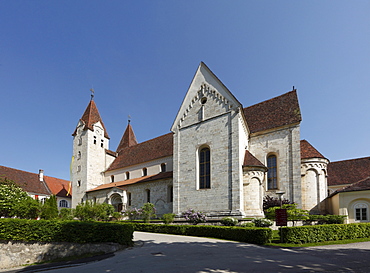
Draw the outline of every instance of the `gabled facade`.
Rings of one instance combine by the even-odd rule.
[[[178,215],[190,208],[207,213],[211,217],[221,217],[228,215],[239,217],[263,217],[263,197],[267,195],[276,196],[278,191],[285,192],[284,198],[294,201],[300,207],[317,214],[325,210],[323,203],[328,194],[327,177],[327,169],[329,161],[305,140],[300,141],[300,123],[302,119],[296,89],[266,101],[245,108],[205,64],[201,63],[198,68],[171,127],[171,132],[142,143],[138,143],[132,125],[129,123],[115,152],[109,150],[108,135],[93,100],[92,99],[74,131],[72,184],[74,195],[73,206],[86,199],[113,204],[118,212],[133,207],[139,208],[146,202],[152,202],[156,207],[158,215],[172,212]],[[100,146],[95,143],[96,140],[105,144]]]
[[[3,166],[0,166],[0,177],[9,179],[13,181],[17,185],[27,192],[29,196],[42,202],[51,195],[55,195],[57,200],[58,208],[71,208],[71,190],[69,193],[69,181],[48,176],[44,175],[44,171],[39,169],[39,173],[32,173],[16,169]]]

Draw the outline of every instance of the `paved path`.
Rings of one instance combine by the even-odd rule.
[[[242,243],[204,238],[136,232],[134,234],[136,246],[116,253],[111,257],[104,260],[57,269],[46,269],[51,273],[74,272],[82,273],[109,272],[127,272],[131,273],[140,272],[215,272],[219,273],[224,272],[322,272],[370,272],[370,242],[342,245],[338,245],[293,249],[265,247]]]

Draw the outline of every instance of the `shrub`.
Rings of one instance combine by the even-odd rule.
[[[123,215],[129,218],[129,220],[135,220],[139,218],[142,214],[142,209],[133,208],[130,208],[126,209],[123,213]]]
[[[296,221],[304,221],[308,219],[309,219],[309,214],[308,210],[298,209],[296,204],[286,204],[282,206],[282,208],[287,209],[288,221],[292,221],[294,226]],[[280,209],[280,207],[271,207],[265,211],[265,217],[270,220],[275,220],[275,213],[276,209]]]
[[[93,222],[69,221],[41,220],[9,219],[0,219],[0,240],[28,241],[49,242],[62,242],[85,243],[89,243],[112,242],[127,245],[132,245],[133,232],[134,230],[132,224],[111,223]]]
[[[361,223],[359,224],[342,224],[320,225],[311,226],[289,227],[284,227],[280,228],[281,232],[281,238],[282,242],[287,243],[294,243],[298,244],[305,243],[312,243],[326,241],[342,240],[346,239],[365,238],[370,238],[370,223]]]
[[[309,219],[305,221],[307,222],[311,222],[318,221],[316,222],[320,225],[325,224],[343,224],[345,219],[348,216],[342,215],[309,215],[308,218]]]
[[[252,220],[252,221],[256,227],[269,227],[273,225],[273,222],[271,220],[263,218],[256,218]]]
[[[234,226],[238,224],[238,220],[236,218],[230,217],[224,217],[223,219],[222,217],[221,223],[222,225],[227,226]]]
[[[164,214],[162,217],[162,219],[165,224],[169,224],[173,222],[175,217],[175,214],[171,213],[166,213],[168,214]]]
[[[272,197],[267,195],[268,196],[264,196],[263,201],[263,209],[264,211],[270,208],[271,207],[280,207],[280,199],[276,197]],[[292,202],[287,199],[282,199],[282,204],[293,204],[293,202]]]
[[[41,207],[41,213],[40,217],[41,219],[50,220],[56,219],[58,216],[58,209],[56,197],[55,195],[51,195],[50,197],[46,199],[44,203]]]
[[[13,207],[9,215],[12,216],[22,219],[36,219],[39,217],[41,210],[41,204],[39,201],[30,197],[21,200],[13,205]]]
[[[182,218],[183,216],[186,220],[186,221],[195,225],[199,224],[197,223],[202,223],[206,222],[206,216],[201,212],[196,212],[192,209],[188,209],[188,210],[182,213]]]
[[[247,228],[252,227],[256,227],[254,223],[252,222],[246,222],[248,223],[243,223],[239,226]]]
[[[83,221],[95,221],[100,220],[107,221],[109,220],[109,216],[114,212],[114,208],[112,205],[105,203],[94,203],[88,200],[87,201],[77,205],[75,210],[74,211],[74,216]]]
[[[64,220],[73,220],[74,216],[73,217],[74,211],[75,210],[68,208],[62,208],[59,212],[59,219]]]
[[[142,209],[142,216],[145,223],[149,223],[151,218],[152,218],[156,217],[155,210],[156,212],[154,204],[150,203],[146,203],[142,206],[141,211]]]
[[[270,242],[272,238],[272,230],[269,228],[249,228],[237,227],[217,226],[201,225],[197,226],[193,225],[176,225],[154,224],[135,223],[135,230],[138,231],[173,234],[190,236],[209,237],[229,240],[233,240],[243,242],[257,244],[264,244]]]

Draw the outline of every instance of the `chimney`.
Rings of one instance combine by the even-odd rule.
[[[39,181],[41,181],[41,183],[44,179],[44,170],[40,169],[39,172]]]

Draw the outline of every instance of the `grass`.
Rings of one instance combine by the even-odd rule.
[[[294,248],[295,247],[301,247],[322,246],[326,245],[347,244],[352,243],[365,242],[370,241],[370,238],[361,238],[351,239],[332,241],[328,241],[312,243],[300,244],[296,244],[280,243],[280,238],[279,231],[277,230],[273,230],[273,235],[272,242],[270,243],[265,244],[265,246],[282,247]]]

